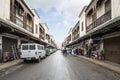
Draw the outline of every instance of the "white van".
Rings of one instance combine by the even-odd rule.
[[[45,53],[44,46],[39,44],[33,43],[23,43],[25,44],[21,44],[21,57],[20,55],[21,59],[28,60],[38,60],[38,63],[42,57],[43,58],[44,58],[46,54]]]

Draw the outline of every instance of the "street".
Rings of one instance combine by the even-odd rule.
[[[61,51],[57,51],[56,53],[52,54],[44,59],[39,63],[33,62],[35,61],[31,62],[24,63],[20,65],[17,65],[17,66],[5,71],[7,73],[2,76],[1,76],[0,80],[120,80],[120,75],[118,74],[101,67],[92,63],[77,57],[75,57],[71,55],[66,56],[62,55]]]

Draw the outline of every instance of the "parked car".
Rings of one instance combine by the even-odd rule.
[[[46,50],[46,56],[49,56],[50,54],[50,49],[48,48],[44,49]]]
[[[23,43],[25,44],[21,44],[21,56],[20,54],[21,59],[26,60],[38,60],[36,61],[40,62],[40,59],[45,57],[46,53],[45,54],[44,46],[39,44],[33,43]]]
[[[53,53],[53,49],[50,49],[50,53],[52,54]]]
[[[58,49],[53,49],[53,52],[56,52],[57,50]]]

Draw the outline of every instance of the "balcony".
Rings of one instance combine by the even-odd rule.
[[[39,38],[43,40],[46,39],[43,37],[45,36],[41,34],[40,36],[39,34]]]
[[[79,38],[80,34],[77,34],[71,39],[75,40]]]
[[[86,29],[87,31],[88,32],[96,27],[97,27],[102,24],[111,19],[111,10],[107,12],[102,16],[95,21],[91,24],[89,26],[88,25]]]
[[[12,20],[11,21],[20,27],[24,28],[29,31],[32,32],[32,25],[28,24],[24,21],[23,22],[23,18],[17,17],[18,16],[12,13],[11,14]],[[26,26],[25,27],[25,25],[26,25]]]
[[[12,22],[21,27],[24,27],[24,24],[23,19],[22,19],[11,13],[12,21]]]
[[[26,27],[26,28],[28,31],[32,32],[32,26],[27,24]]]

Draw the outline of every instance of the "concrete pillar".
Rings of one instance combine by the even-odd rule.
[[[104,50],[104,45],[103,40],[100,45],[100,50]]]
[[[2,36],[0,34],[0,62],[2,62]]]
[[[21,39],[20,38],[18,40],[17,47],[19,50],[21,43]]]
[[[0,34],[0,51],[2,48],[2,36]]]

